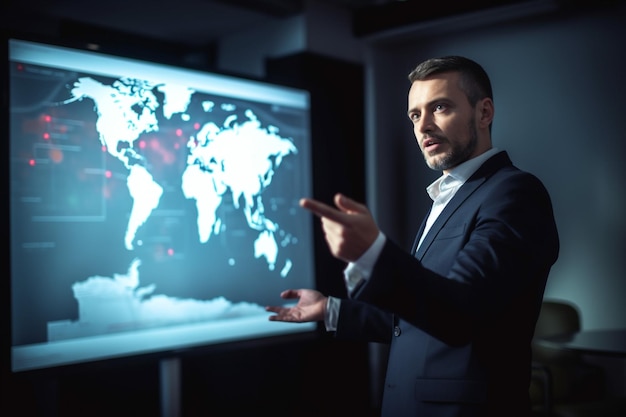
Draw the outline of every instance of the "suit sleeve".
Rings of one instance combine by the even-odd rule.
[[[335,335],[337,338],[389,344],[391,340],[393,325],[393,315],[366,303],[350,299],[341,300],[339,318]]]
[[[447,343],[459,345],[468,343],[474,339],[476,334],[504,315],[510,316],[517,313],[511,311],[512,306],[531,311],[540,303],[548,273],[558,254],[558,239],[549,196],[540,181],[532,175],[517,170],[490,179],[488,184],[478,188],[449,218],[420,260],[388,240],[384,247],[368,282],[351,295],[354,299],[368,303],[398,316]],[[532,325],[525,330],[532,333]]]

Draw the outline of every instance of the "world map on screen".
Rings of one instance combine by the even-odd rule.
[[[278,248],[274,234],[278,226],[265,215],[262,191],[271,184],[274,171],[279,168],[284,157],[298,152],[291,140],[279,136],[277,127],[264,128],[253,112],[249,110],[245,113],[247,120],[238,120],[235,115],[226,119],[221,127],[214,122],[206,123],[188,143],[189,155],[186,168],[182,176],[182,190],[186,198],[195,200],[197,208],[197,221],[199,240],[204,243],[220,232],[221,221],[216,212],[225,193],[231,193],[236,208],[240,208],[239,201],[243,200],[243,210],[249,227],[259,233],[255,245],[255,255],[266,259],[269,268],[274,270]],[[141,134],[159,130],[156,109],[161,105],[152,91],[155,86],[145,81],[123,78],[108,86],[90,78],[84,77],[77,81],[71,91],[74,100],[93,99],[98,116],[96,126],[100,140],[108,152],[128,168],[127,186],[133,201],[124,243],[128,251],[133,249],[136,232],[148,219],[153,211],[159,204],[163,189],[154,179],[134,144]],[[177,113],[185,113],[194,90],[186,87],[160,85],[155,88],[164,94],[163,113],[168,118]],[[206,111],[211,111],[215,103],[204,103]],[[288,265],[282,273],[288,273]]]
[[[195,201],[198,242],[205,244],[227,227],[217,211],[226,196],[244,214],[247,226],[256,236],[253,250],[255,258],[263,259],[269,270],[275,271],[280,246],[277,241],[278,223],[266,216],[263,193],[269,186],[285,158],[299,152],[292,140],[280,136],[278,127],[264,124],[250,108],[236,113],[232,103],[204,100],[201,107],[205,113],[212,113],[218,105],[225,118],[209,118],[187,141],[187,160],[181,176],[181,192],[187,200]],[[91,101],[97,116],[95,125],[102,148],[126,168],[126,185],[132,202],[123,241],[125,249],[133,252],[142,242],[136,235],[159,206],[164,190],[155,178],[139,144],[142,136],[160,129],[157,110],[168,120],[175,116],[187,121],[191,117],[187,112],[195,91],[187,87],[152,83],[132,78],[121,78],[108,85],[91,77],[80,77],[70,88],[71,97],[62,104]],[[185,322],[266,314],[261,306],[247,302],[233,303],[221,296],[208,300],[172,297],[154,293],[155,285],[140,287],[139,270],[142,261],[136,257],[129,266],[128,271],[109,277],[96,275],[71,286],[79,305],[79,321],[60,320],[48,323],[48,340],[59,340],[117,331],[132,330]],[[282,278],[287,277],[292,267],[292,260],[286,257],[277,271]],[[283,231],[281,239],[294,239]]]
[[[294,305],[293,300],[283,300],[279,294],[287,288],[314,288],[317,279],[315,217],[299,206],[300,199],[313,193],[314,180],[310,93],[303,89],[238,76],[78,48],[8,38],[7,140],[10,291],[11,370],[21,371],[148,354],[177,355],[187,350],[314,331],[318,323],[287,324],[270,320],[265,305]]]

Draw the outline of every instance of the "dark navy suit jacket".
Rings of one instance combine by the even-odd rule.
[[[422,416],[427,417],[497,417],[529,416],[530,408],[528,395],[531,367],[530,345],[549,272],[558,256],[559,243],[551,201],[543,184],[534,176],[515,168],[506,152],[499,152],[485,162],[461,187],[437,219],[417,251],[407,252],[388,239],[368,281],[352,293],[350,299],[342,301],[336,334],[338,338],[360,339],[390,344],[382,406],[382,417]],[[422,224],[416,242],[424,229]]]

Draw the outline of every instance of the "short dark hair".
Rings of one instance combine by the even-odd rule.
[[[493,100],[493,94],[490,80],[488,75],[481,65],[470,59],[460,56],[443,56],[445,57],[432,58],[418,64],[416,68],[409,73],[408,78],[411,83],[419,80],[423,80],[433,75],[449,72],[459,72],[461,76],[460,88],[464,91],[471,105],[475,106],[478,101],[484,98],[489,98]]]

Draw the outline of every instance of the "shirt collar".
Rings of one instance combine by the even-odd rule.
[[[483,163],[494,155],[500,151],[496,148],[491,148],[485,152],[471,159],[466,161],[451,169],[448,173],[452,177],[461,181],[464,183],[470,176],[474,174]]]
[[[460,186],[472,175],[476,172],[481,165],[488,159],[500,151],[499,149],[494,147],[475,157],[462,163],[448,171],[448,173],[443,175],[429,185],[426,190],[434,201],[441,188],[449,186]]]

